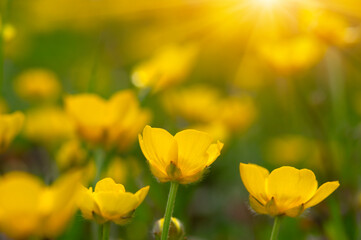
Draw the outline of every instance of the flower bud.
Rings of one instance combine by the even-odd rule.
[[[172,217],[171,220],[169,230],[168,239],[171,240],[184,240],[185,238],[185,234],[184,227],[180,220],[177,219]],[[161,219],[157,221],[156,221],[153,227],[153,233],[154,239],[158,240],[159,239],[161,238],[163,228],[164,218]]]

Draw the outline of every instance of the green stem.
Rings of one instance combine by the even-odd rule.
[[[2,11],[0,15],[0,95],[4,96],[4,89],[5,85],[4,76],[4,47],[3,30],[6,23],[6,19],[7,1],[4,1],[2,5],[0,7]]]
[[[93,155],[95,161],[96,167],[96,175],[94,181],[94,186],[100,179],[102,170],[103,170],[105,159],[106,161],[106,155],[104,150],[102,150],[104,149],[100,147],[94,150]]]
[[[102,225],[102,240],[109,240],[110,225],[110,221],[106,222]]]
[[[161,238],[161,240],[167,240],[168,238],[169,228],[173,211],[175,203],[176,195],[179,184],[180,183],[175,182],[171,182],[171,184],[167,202],[165,215],[164,218],[163,228]]]
[[[271,235],[270,240],[277,240],[278,238],[278,234],[280,226],[281,218],[280,216],[276,216],[275,218],[273,227]]]

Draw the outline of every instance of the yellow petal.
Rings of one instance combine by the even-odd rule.
[[[92,192],[92,188],[90,188],[88,189],[83,186],[80,186],[79,195],[77,198],[77,204],[82,213],[83,217],[87,219],[92,220],[93,218],[93,212],[95,212],[96,206],[96,204],[93,198]]]
[[[206,165],[209,166],[215,161],[220,154],[222,149],[224,145],[222,142],[218,141],[217,142],[216,144],[211,144],[208,149],[207,152],[209,157]]]
[[[281,212],[283,212],[291,208],[297,207],[306,202],[313,196],[317,189],[317,182],[315,176],[312,171],[307,169],[303,169],[299,170],[295,168],[286,166],[276,169],[269,174],[268,180],[268,184],[266,190],[269,198],[274,197],[276,204]]]
[[[268,214],[266,209],[264,205],[263,205],[256,199],[251,195],[249,195],[249,200],[251,208],[256,212],[260,214]]]
[[[264,168],[254,164],[246,164],[240,163],[240,175],[244,185],[248,192],[256,199],[262,204],[265,205],[268,201],[269,200],[266,194],[266,180],[269,174],[268,170]]]
[[[286,210],[285,213],[286,215],[290,217],[296,217],[300,215],[304,210],[305,208],[304,209],[304,204],[300,204],[302,205]]]
[[[313,197],[305,204],[305,208],[309,208],[316,205],[322,201],[326,198],[338,188],[340,184],[339,183],[338,181],[334,181],[332,182],[327,182],[320,186],[317,190]]]
[[[26,173],[20,172],[10,172],[3,176],[0,181],[0,209],[1,213],[0,226],[0,231],[5,233],[9,237],[17,239],[27,238],[31,234],[33,234],[40,223],[42,215],[39,212],[39,205],[43,191],[45,190],[45,186],[43,184],[38,178]]]
[[[144,187],[139,190],[135,193],[135,195],[138,199],[138,203],[137,207],[143,202],[149,191],[149,186],[145,186],[147,187]]]
[[[195,130],[188,129],[190,130],[185,130],[180,132],[176,134],[174,138],[176,139],[178,146],[178,166],[181,170],[184,175],[192,175],[199,171],[202,171],[207,165],[208,159],[208,155],[207,151],[210,146],[212,142],[212,137],[205,133]]]
[[[167,182],[171,180],[171,179],[168,175],[158,168],[158,166],[149,164],[150,169],[152,174],[156,177],[159,182]]]
[[[123,185],[121,184],[116,184],[112,178],[105,178],[99,181],[98,181],[95,187],[95,191],[93,192],[106,192],[110,191],[121,192],[125,192],[125,189]]]
[[[138,198],[134,194],[126,192],[120,193],[122,192],[95,192],[93,195],[96,203],[98,204],[101,216],[106,219],[111,220],[117,219],[122,217],[136,209],[138,202]]]
[[[147,125],[143,131],[143,137],[139,134],[139,142],[143,153],[147,159],[150,164],[156,166],[159,171],[166,173],[166,168],[170,163],[172,161],[177,163],[177,158],[175,154],[175,141],[172,135],[163,129],[157,128],[152,128]]]

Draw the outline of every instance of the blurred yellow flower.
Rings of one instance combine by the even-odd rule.
[[[27,115],[27,119],[24,126],[24,135],[30,140],[44,144],[56,143],[65,140],[69,139],[73,137],[75,133],[75,128],[74,124],[68,116],[61,108],[55,107],[45,107],[32,109],[28,111]]]
[[[287,166],[278,168],[269,173],[267,169],[254,164],[246,164],[240,163],[240,174],[244,185],[249,193],[250,206],[258,213],[263,214],[267,214],[273,216],[286,215],[292,217],[297,217],[306,209],[314,206],[322,201],[338,188],[340,182],[336,181],[325,183],[318,188],[318,183],[313,172],[307,169],[303,169],[299,170],[295,168]]]
[[[172,217],[171,220],[169,230],[168,239],[171,240],[184,240],[185,238],[185,231],[184,227],[182,223],[179,219]],[[160,238],[163,232],[164,218],[162,218],[155,222],[154,226],[153,227],[153,234],[156,239]]]
[[[24,121],[24,114],[20,112],[15,112],[11,114],[0,114],[0,153],[4,151],[15,137],[19,133],[22,128]]]
[[[229,139],[231,135],[231,133],[229,130],[222,122],[218,121],[213,121],[213,122],[201,124],[191,125],[191,127],[189,128],[204,132],[208,133],[209,135],[213,137],[213,139],[218,139],[222,142],[227,142]]]
[[[254,103],[252,99],[248,96],[242,96],[238,97],[230,97],[225,99],[221,102],[219,107],[220,109],[219,113],[218,118],[231,132],[238,131],[242,131],[249,128],[255,120],[257,115],[257,111]]]
[[[209,86],[205,85],[194,85],[196,86],[188,87],[183,89],[170,92],[166,93],[163,98],[163,104],[165,108],[171,115],[176,116],[181,116],[186,120],[192,122],[209,122],[215,119],[219,111],[218,104],[221,98],[220,93],[215,89]]]
[[[267,157],[272,163],[276,163],[286,165],[284,164],[289,164],[293,165],[301,162],[307,159],[310,163],[314,163],[318,162],[320,157],[319,155],[319,151],[315,142],[302,136],[294,135],[285,135],[273,139],[268,143],[267,150]]]
[[[173,137],[170,133],[163,129],[146,126],[143,131],[143,136],[139,135],[139,141],[141,149],[149,164],[152,174],[161,182],[175,181],[184,184],[191,183],[197,181],[202,177],[204,170],[212,164],[220,154],[223,144],[219,141],[216,143],[212,143],[213,141],[212,137],[206,133],[194,130],[184,130],[178,133]]]
[[[264,65],[260,59],[254,54],[246,54],[242,60],[238,68],[234,81],[235,86],[236,86],[243,90],[248,90],[252,91],[257,90],[268,85],[268,80],[266,70]]]
[[[84,186],[78,199],[78,205],[85,219],[94,220],[100,224],[104,223],[108,221],[112,221],[120,225],[125,224],[130,221],[136,208],[143,202],[149,190],[149,186],[142,188],[134,194],[127,192],[122,184],[116,184],[112,178],[105,178],[96,183],[94,193],[91,186],[88,190]]]
[[[14,39],[17,33],[17,31],[15,27],[13,25],[9,24],[5,24],[1,30],[2,30],[3,38],[5,42],[9,42],[13,39]],[[2,27],[0,24],[0,28]]]
[[[91,143],[103,143],[108,147],[112,147],[116,146],[119,150],[126,150],[134,143],[137,135],[141,130],[150,120],[150,112],[140,108],[139,103],[132,91],[128,90],[124,90],[113,95],[110,100],[107,101],[94,94],[82,94],[71,96],[67,96],[65,99],[65,105],[67,113],[74,119],[80,136]]]
[[[342,47],[352,44],[356,43],[360,38],[360,26],[352,26],[345,18],[338,14],[329,11],[312,9],[314,10],[306,10],[302,11],[301,16],[301,24],[303,24],[305,28],[316,36],[325,41],[326,43]]]
[[[50,187],[45,186],[38,178],[30,174],[22,172],[10,172],[0,178],[0,190],[2,193],[0,196],[0,231],[6,234],[9,238],[22,239],[32,236],[45,237],[56,237],[62,232],[76,210],[75,199],[77,192],[77,182],[80,178],[79,172],[68,174],[60,178]]]
[[[80,141],[76,139],[72,139],[62,144],[57,152],[55,159],[58,167],[60,171],[64,171],[73,167],[77,167],[85,165],[87,154],[86,150],[82,148]]]
[[[151,87],[154,92],[159,91],[166,88],[180,83],[186,80],[186,78],[190,71],[194,61],[197,53],[197,49],[195,45],[189,45],[184,46],[170,45],[164,47],[160,50],[150,59],[136,66],[132,74],[132,81],[135,86],[142,88]]]
[[[325,47],[316,39],[312,37],[308,36],[298,36],[293,38],[281,40],[271,43],[260,44],[259,51],[261,57],[278,73],[282,75],[286,75],[301,71],[308,69],[317,63],[321,60],[325,52]]]
[[[129,171],[133,169],[129,169],[125,160],[120,158],[121,157],[116,157],[111,160],[106,169],[106,170],[103,175],[104,175],[104,177],[112,178],[115,182],[124,184],[126,182],[128,174],[128,170]]]
[[[14,82],[14,87],[17,94],[22,98],[26,100],[33,101],[49,101],[57,99],[61,91],[61,86],[55,74],[49,70],[43,69],[31,69],[24,72],[17,77]]]

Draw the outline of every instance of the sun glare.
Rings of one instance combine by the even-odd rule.
[[[255,2],[258,6],[266,8],[271,8],[275,7],[275,6],[280,4],[280,0],[255,0]]]

